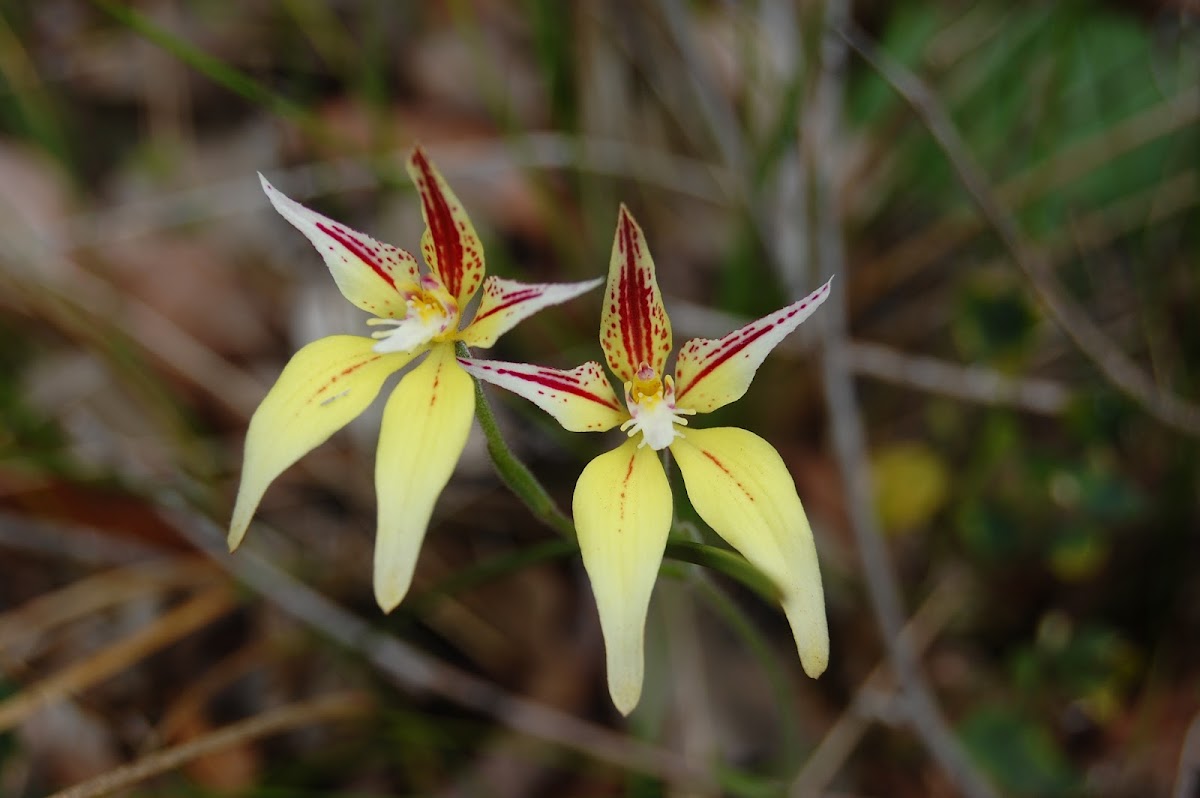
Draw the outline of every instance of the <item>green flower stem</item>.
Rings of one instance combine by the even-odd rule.
[[[573,523],[560,509],[544,487],[526,466],[515,455],[504,440],[496,419],[479,380],[475,380],[476,417],[485,435],[489,454],[498,473],[502,480],[538,518],[564,537],[572,541],[576,539]],[[458,342],[458,354],[463,357],[471,357],[464,343]]]
[[[553,538],[513,551],[509,551],[456,571],[425,592],[406,601],[408,610],[416,614],[429,611],[444,599],[514,573],[528,567],[554,559],[572,556],[578,552],[578,548],[572,540]]]
[[[665,556],[674,560],[691,563],[721,572],[734,579],[759,595],[769,603],[778,604],[781,599],[781,592],[778,586],[760,570],[735,552],[701,543],[684,540],[669,540],[666,547]]]

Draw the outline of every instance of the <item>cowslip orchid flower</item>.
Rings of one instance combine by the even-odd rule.
[[[428,270],[421,270],[413,255],[341,225],[289,199],[259,175],[273,208],[310,240],[323,257],[339,289],[349,301],[372,316],[366,323],[378,329],[370,336],[335,335],[312,342],[296,353],[251,419],[245,445],[244,469],[227,540],[232,551],[238,546],[269,484],[282,472],[360,414],[378,395],[386,378],[424,356],[391,393],[383,414],[375,471],[378,508],[373,582],[377,602],[387,612],[399,604],[410,586],[417,555],[436,502],[464,448],[474,412],[474,382],[455,360],[455,341],[486,349],[515,324],[544,308],[571,299],[599,285],[602,279],[572,284],[527,284],[485,275],[483,248],[460,202],[419,147],[408,158],[407,169],[418,190],[426,228],[421,247]],[[464,324],[464,311],[477,291],[482,293],[473,316]]]
[[[689,416],[715,410],[743,396],[766,355],[828,298],[829,282],[805,298],[719,339],[689,339],[678,353],[673,377],[664,372],[673,337],[641,228],[622,205],[614,242],[599,337],[608,366],[624,386],[623,404],[597,361],[567,370],[485,360],[459,359],[468,373],[527,398],[572,431],[605,431],[619,425],[630,440],[591,461],[578,479],[572,509],[583,561],[596,598],[606,649],[608,685],[615,706],[626,715],[636,706],[642,689],[644,628],[650,599],[672,523],[673,507],[669,482],[657,452],[667,448],[679,466],[691,504],[706,523],[777,584],[805,673],[815,678],[826,669],[829,644],[821,580],[811,531],[788,469],[774,447],[753,433],[737,428],[698,429],[689,425]]]

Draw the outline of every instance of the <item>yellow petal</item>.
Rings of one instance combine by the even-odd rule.
[[[340,335],[324,338],[309,344],[294,355],[251,419],[246,439],[243,472],[228,539],[230,550],[238,546],[267,487],[278,475],[361,413],[377,395],[385,379],[412,359],[412,355],[399,353],[382,355],[373,351],[374,340],[364,337]]]
[[[483,283],[483,295],[477,311],[470,324],[459,336],[467,345],[485,348],[491,347],[499,337],[524,319],[547,307],[565,302],[599,285],[602,279],[572,283],[526,284],[489,275]]]
[[[600,341],[610,368],[624,382],[632,381],[642,363],[652,366],[656,375],[662,375],[666,360],[671,348],[671,329],[656,279],[655,268],[642,231],[622,203],[611,258],[601,322]]]
[[[828,297],[830,286],[828,282],[808,296],[719,339],[692,339],[682,345],[677,360],[675,374],[676,404],[680,407],[706,413],[730,403],[745,394],[757,370],[769,353]]]
[[[673,515],[670,486],[654,451],[631,440],[614,450],[595,458],[583,471],[575,488],[573,511],[582,556],[596,599],[606,649],[609,690],[615,706],[625,715],[632,711],[640,698],[644,666],[643,643],[645,622],[652,590],[660,566]]]
[[[593,360],[569,371],[517,363],[459,358],[458,363],[473,376],[513,392],[527,399],[552,416],[568,431],[579,432],[608,430],[629,418],[629,414],[624,410],[600,364]]]
[[[422,250],[428,266],[437,274],[448,291],[458,302],[460,308],[464,307],[479,287],[485,272],[483,247],[463,206],[421,148],[416,147],[408,160],[407,168],[421,198],[423,217],[428,228],[422,239]]]
[[[306,236],[322,256],[341,292],[351,303],[378,317],[403,318],[407,312],[406,293],[416,289],[419,278],[418,264],[411,254],[342,225],[309,209],[289,198],[273,186],[260,174],[260,181],[271,203],[279,213]]]
[[[670,446],[682,474],[692,506],[708,525],[781,587],[784,608],[806,673],[815,678],[825,670],[828,660],[829,640],[819,568],[812,534],[789,472],[773,446],[757,436],[739,428],[690,429]]]
[[[388,400],[383,417],[376,466],[376,486],[378,506],[378,527],[374,558],[374,587],[377,600],[383,611],[390,611],[398,605],[409,589],[415,564],[435,503],[449,479],[465,446],[474,410],[474,390],[472,378],[456,364],[451,344],[434,345],[427,359],[404,378]]]

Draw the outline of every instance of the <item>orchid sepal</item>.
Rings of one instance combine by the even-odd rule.
[[[627,716],[637,704],[641,694],[644,670],[644,629],[648,607],[671,526],[672,510],[671,490],[660,460],[652,449],[637,446],[637,441],[631,440],[591,461],[581,474],[574,493],[573,512],[583,561],[595,596],[605,643],[609,692],[616,708]]]
[[[672,345],[671,330],[655,275],[655,269],[643,232],[623,203],[619,209],[617,230],[614,238],[601,321],[600,341],[609,367],[622,383],[631,381],[644,364],[661,375]]]
[[[689,430],[688,435],[671,444],[671,452],[679,467],[691,504],[703,520],[717,533],[774,582],[782,591],[781,602],[792,631],[804,670],[813,679],[820,675],[828,665],[829,641],[821,579],[812,532],[788,469],[776,450],[763,439],[746,430],[730,427]]]
[[[243,471],[228,537],[231,552],[240,544],[258,505],[271,482],[298,460],[358,416],[375,399],[387,377],[404,367],[413,357],[406,354],[380,354],[373,351],[374,340],[360,336],[338,335],[320,339],[305,346],[292,357],[252,417],[246,437]]]
[[[404,316],[407,296],[420,281],[419,269],[414,257],[406,251],[382,242],[330,219],[293,200],[271,184],[260,172],[259,180],[273,207],[308,239],[322,256],[341,293],[354,305],[376,316]]]
[[[474,412],[474,389],[472,379],[456,364],[453,347],[448,344],[433,345],[427,358],[402,380],[385,405],[376,464],[376,489],[378,505],[377,535],[374,558],[374,590],[378,604],[386,613],[394,609],[408,592],[418,555],[435,503],[448,481],[465,446]]]
[[[471,321],[458,337],[467,345],[482,348],[490,348],[499,337],[523,320],[542,309],[568,301],[598,286],[603,282],[602,278],[574,283],[530,284],[493,276],[488,276],[483,283],[480,303]]]
[[[815,311],[829,295],[832,279],[806,297],[747,325],[718,339],[691,338],[681,346],[675,369],[676,401],[679,406],[705,413],[710,412],[735,401],[746,393],[756,372],[770,352]]]
[[[604,431],[615,427],[628,418],[599,363],[591,361],[568,371],[519,363],[461,358],[457,361],[469,373],[478,379],[502,387],[527,399],[551,415],[566,429],[573,432]]]
[[[460,201],[420,146],[414,148],[406,164],[407,170],[417,189],[421,202],[421,209],[427,228],[422,238],[422,252],[431,270],[438,274],[449,293],[464,307],[479,287],[484,277],[485,269],[483,247],[473,225]]]

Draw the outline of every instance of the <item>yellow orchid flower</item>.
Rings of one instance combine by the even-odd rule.
[[[463,450],[474,413],[473,379],[455,362],[455,341],[490,348],[499,336],[540,309],[569,300],[599,285],[602,279],[570,284],[524,284],[493,276],[486,277],[482,246],[460,202],[420,148],[414,149],[406,166],[419,192],[426,229],[421,244],[428,271],[422,272],[412,254],[340,225],[286,197],[260,175],[265,192],[276,210],[313,242],[348,301],[373,315],[366,324],[381,327],[369,337],[335,335],[312,342],[296,353],[251,419],[246,441],[244,467],[227,543],[233,551],[240,543],[268,485],[287,468],[357,416],[376,398],[386,378],[428,353],[400,382],[387,402],[382,421],[375,476],[378,510],[374,568],[374,595],[385,612],[397,606],[409,589],[417,555],[435,504]],[[473,317],[463,326],[463,311],[479,289],[483,293]]]
[[[568,371],[521,364],[459,358],[459,362],[470,374],[528,398],[571,431],[605,431],[619,425],[630,440],[591,461],[579,477],[572,508],[582,556],[596,599],[606,648],[609,691],[617,708],[626,715],[638,704],[643,683],[643,636],[649,602],[672,523],[672,493],[657,452],[668,448],[679,466],[691,504],[707,524],[778,585],[804,670],[814,679],[827,668],[829,642],[820,574],[811,530],[787,467],[775,449],[763,439],[741,428],[683,429],[692,414],[710,412],[743,396],[766,355],[828,298],[829,282],[807,297],[719,339],[692,339],[680,349],[673,377],[664,373],[673,340],[643,232],[622,204],[612,254],[599,336],[609,368],[625,386],[623,406],[597,361]]]

